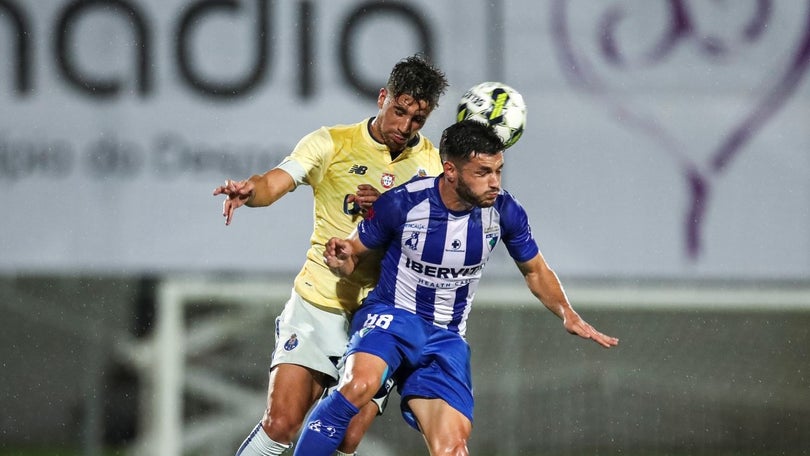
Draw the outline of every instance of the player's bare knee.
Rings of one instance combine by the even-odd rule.
[[[466,439],[458,437],[459,438],[441,439],[440,441],[432,442],[430,445],[430,454],[434,456],[469,456],[469,452]]]
[[[437,432],[433,432],[429,438],[428,444],[430,448],[430,454],[436,456],[440,455],[445,456],[465,456],[469,455],[467,444],[468,438],[470,433],[468,429],[442,429]]]
[[[274,441],[285,443],[293,441],[295,436],[300,429],[300,421],[289,417],[282,413],[277,412],[273,413],[267,409],[262,420],[262,427],[267,435]]]
[[[379,382],[375,379],[360,376],[356,376],[340,387],[340,391],[346,399],[356,406],[361,406],[370,401],[379,387]]]

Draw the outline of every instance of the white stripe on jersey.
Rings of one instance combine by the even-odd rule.
[[[399,265],[395,289],[394,302],[396,307],[405,309],[413,313],[417,313],[416,304],[416,286],[419,281],[418,275],[410,269],[411,260],[408,254],[402,253],[399,259]],[[401,239],[402,251],[412,251],[414,257],[421,257],[424,246],[424,242],[420,239],[421,227],[426,229],[427,223],[422,224],[411,221],[407,223]],[[430,199],[425,199],[410,210],[408,220],[419,220],[428,221],[430,212]],[[412,184],[407,184],[410,190]]]
[[[433,187],[435,182],[433,178],[428,178],[422,179],[412,181],[402,185],[407,188],[407,191],[412,193],[423,190]]]

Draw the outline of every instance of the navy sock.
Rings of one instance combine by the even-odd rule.
[[[311,413],[295,448],[294,456],[330,456],[335,452],[343,438],[350,421],[360,410],[352,404],[338,391],[334,391],[318,403]]]

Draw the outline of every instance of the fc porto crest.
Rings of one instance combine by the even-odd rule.
[[[395,179],[395,175],[390,173],[383,173],[380,182],[383,187],[387,189],[390,189],[394,184]]]
[[[295,349],[299,344],[299,339],[298,341],[297,336],[294,332],[290,337],[284,344],[283,348],[287,351],[291,351]]]

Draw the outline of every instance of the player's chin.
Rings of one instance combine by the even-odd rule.
[[[482,207],[492,207],[495,203],[497,199],[497,193],[493,194],[495,195],[486,195],[479,200],[479,206]]]
[[[396,134],[388,135],[388,139],[389,145],[388,143],[389,148],[393,148],[400,149],[404,148],[410,139],[411,138]]]

